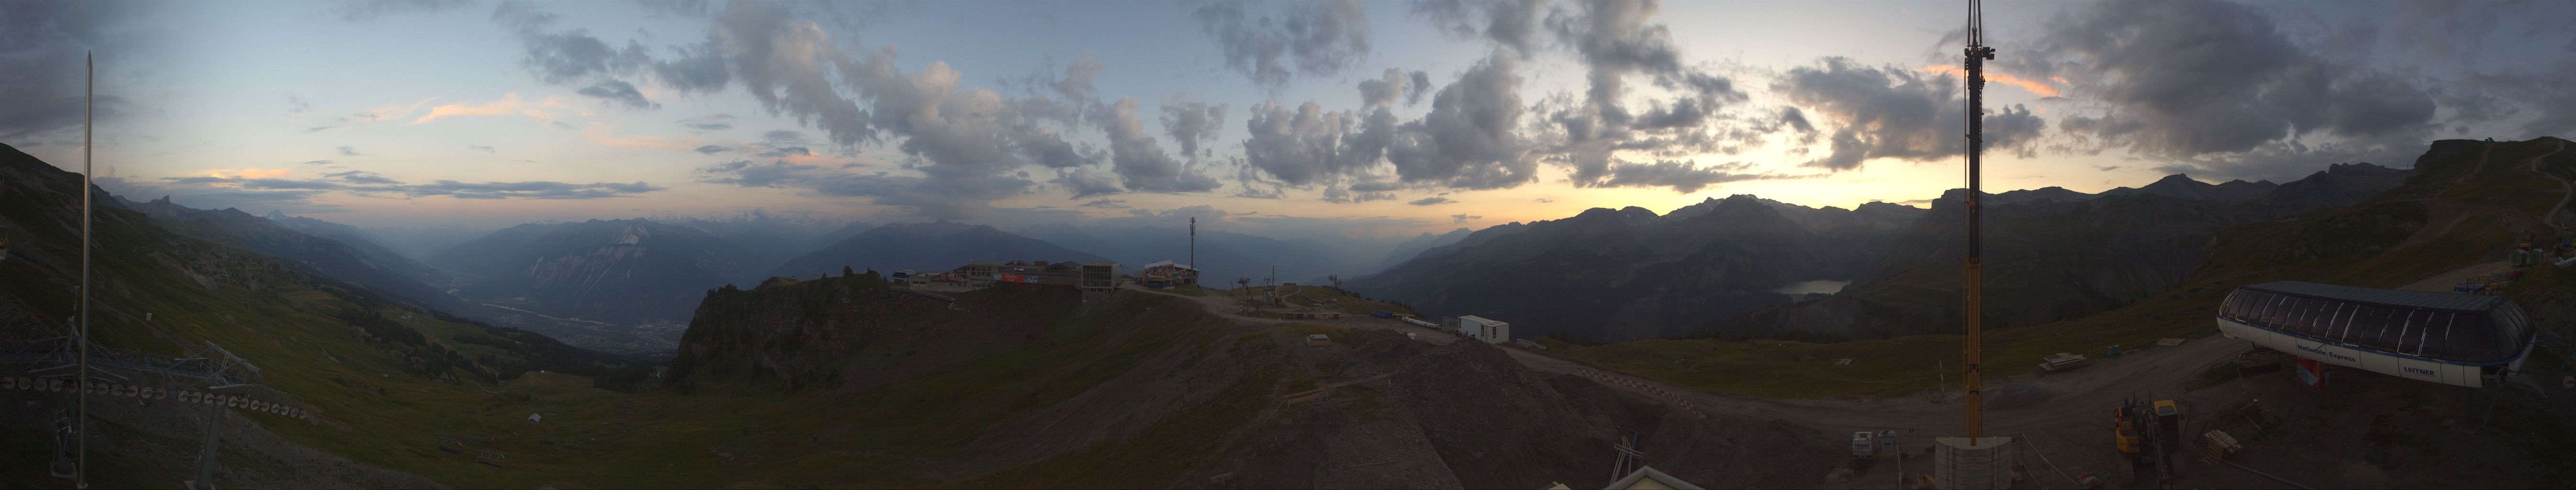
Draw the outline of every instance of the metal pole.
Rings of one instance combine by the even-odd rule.
[[[1195,259],[1195,217],[1189,218],[1189,230],[1188,234],[1189,250],[1188,260],[1190,269],[1189,273],[1190,281],[1189,283],[1195,285],[1198,277],[1198,272],[1202,268]]]
[[[1994,48],[1982,45],[1981,7],[1978,1],[1970,0],[1969,5],[1969,23],[1964,57],[1967,82],[1966,139],[1967,170],[1966,217],[1965,299],[1964,358],[1966,373],[1963,380],[1964,400],[1964,423],[1966,435],[1972,441],[1980,437],[1981,425],[1980,409],[1982,377],[1981,367],[1982,271],[1981,214],[1982,89],[1985,81],[1982,72],[1982,61],[1993,57]]]
[[[82,265],[79,312],[80,320],[79,350],[80,392],[78,398],[78,451],[75,480],[77,488],[86,489],[86,408],[90,382],[89,377],[90,270],[92,231],[92,163],[94,152],[93,128],[94,124],[94,53],[85,53],[84,144],[83,182],[80,191],[83,195],[82,232]]]

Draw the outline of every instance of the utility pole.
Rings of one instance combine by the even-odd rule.
[[[1973,440],[1981,436],[1981,336],[1982,302],[1981,181],[1982,117],[1983,61],[1994,59],[1995,49],[1982,43],[1982,15],[1980,2],[1971,0],[1964,53],[1967,95],[1966,173],[1967,189],[1965,205],[1966,215],[1965,299],[1964,358],[1966,373],[1963,380],[1964,398],[1964,428],[1967,437]]]

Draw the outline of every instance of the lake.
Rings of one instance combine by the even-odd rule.
[[[1791,283],[1773,291],[1780,293],[1795,295],[1812,294],[1835,294],[1852,281],[1815,280]]]

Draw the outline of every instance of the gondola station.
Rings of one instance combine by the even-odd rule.
[[[2223,334],[2325,364],[2352,367],[2399,377],[2479,388],[2516,373],[2535,345],[2535,332],[2522,308],[2501,296],[2381,289],[2292,281],[2278,281],[2240,287],[2223,302],[2215,322]]]

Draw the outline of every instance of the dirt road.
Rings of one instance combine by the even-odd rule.
[[[2025,406],[1991,409],[1986,412],[1984,433],[2057,429],[2072,421],[2090,428],[2123,398],[2151,393],[2178,393],[2206,367],[2231,359],[2252,345],[2247,341],[2213,337],[2111,359],[2096,360],[2097,365],[2068,373],[1995,383],[1990,389],[2012,384],[2029,384],[2054,394],[2047,401]],[[1867,401],[1848,399],[1773,400],[1709,393],[1628,376],[1641,385],[1661,388],[1710,411],[1767,418],[1832,431],[1850,431],[1854,427],[1906,427],[1933,433],[1957,432],[1963,420],[1955,400],[1936,403],[1933,395]],[[1213,294],[1203,297],[1177,296],[1200,300],[1212,312],[1237,320],[1268,323],[1317,323],[1344,327],[1415,332],[1421,340],[1444,344],[1461,339],[1456,335],[1385,319],[1364,316],[1339,320],[1284,320],[1236,315],[1231,295]],[[1518,349],[1506,349],[1517,361],[1539,371],[1572,374],[1585,367],[1572,362]]]

